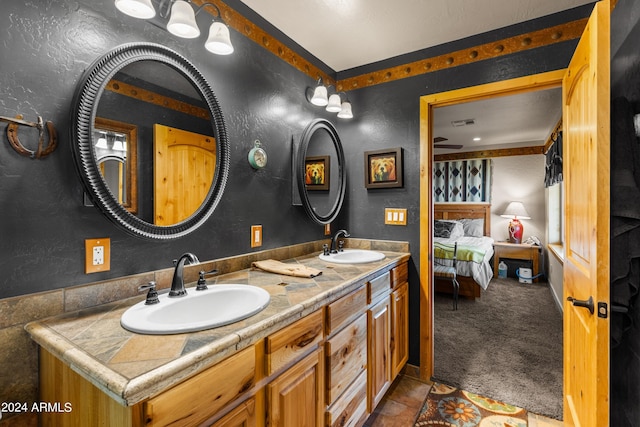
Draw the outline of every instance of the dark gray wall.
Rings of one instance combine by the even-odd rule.
[[[611,387],[611,426],[640,426],[640,407],[637,400],[640,395],[640,327],[640,312],[637,306],[637,294],[631,301],[630,319],[618,313],[612,313],[612,322],[620,322],[630,328],[622,335],[619,345],[611,349]],[[613,12],[611,26],[612,30],[611,51],[612,56],[611,69],[611,98],[626,97],[632,105],[633,113],[640,114],[640,51],[638,47],[640,43],[640,3],[632,0],[620,0]],[[616,138],[612,138],[612,153],[616,148]],[[615,179],[617,175],[612,172],[612,187],[616,184]],[[612,117],[612,125],[620,122],[616,117]],[[638,263],[636,258],[630,265],[637,267]],[[637,212],[640,213],[640,206],[636,206]],[[612,164],[612,170],[616,168],[616,164]]]
[[[161,29],[117,12],[112,2],[52,0],[43,5],[40,1],[3,0],[3,12],[0,17],[0,65],[0,115],[11,116],[20,113],[32,121],[37,114],[54,122],[60,134],[59,149],[43,161],[21,157],[6,143],[0,144],[0,298],[71,286],[171,266],[171,260],[187,250],[205,259],[250,252],[249,233],[251,224],[263,224],[265,249],[323,238],[323,229],[308,219],[301,208],[291,206],[290,143],[314,117],[324,117],[335,123],[341,135],[347,161],[348,181],[345,208],[335,226],[347,228],[354,237],[410,241],[412,252],[410,283],[411,363],[418,364],[419,281],[418,277],[419,223],[419,96],[567,67],[576,42],[572,41],[350,92],[355,118],[346,123],[305,102],[304,89],[314,81],[232,30],[236,53],[227,57],[211,55],[202,46],[202,42],[176,39]],[[83,71],[94,59],[121,43],[149,40],[173,48],[193,62],[211,83],[224,113],[231,145],[231,176],[221,204],[207,224],[194,234],[169,242],[151,242],[128,236],[93,208],[82,206],[83,191],[70,154],[69,127],[72,95]],[[586,7],[341,73],[340,78],[444,53],[587,16],[591,7]],[[404,187],[400,189],[365,190],[363,151],[400,146],[404,149]],[[112,249],[111,272],[84,275],[84,239],[110,236]],[[258,173],[249,166],[245,156],[257,138],[269,152],[269,165]],[[407,207],[409,224],[405,227],[383,225],[384,207]],[[271,32],[276,30],[265,24],[239,4],[230,0],[229,4]],[[21,129],[23,140],[33,144],[34,137]]]

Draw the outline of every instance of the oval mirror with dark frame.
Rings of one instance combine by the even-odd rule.
[[[335,220],[343,205],[346,187],[345,159],[342,144],[336,129],[330,122],[324,119],[317,119],[308,124],[301,136],[294,167],[296,174],[296,181],[301,203],[309,217],[320,225],[328,224]]]
[[[194,231],[209,218],[221,199],[229,174],[230,150],[223,115],[213,90],[199,71],[186,59],[169,48],[151,43],[132,43],[117,47],[94,62],[83,75],[74,97],[72,123],[72,151],[84,187],[92,201],[106,216],[131,234],[148,239],[163,240],[178,238]],[[179,180],[171,178],[175,171],[184,176]]]

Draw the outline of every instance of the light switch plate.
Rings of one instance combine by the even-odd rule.
[[[108,271],[110,270],[110,238],[101,238],[97,239],[85,239],[85,274]]]
[[[251,228],[251,246],[252,248],[256,247],[260,247],[262,244],[262,226],[260,225],[252,225]]]
[[[406,226],[407,222],[407,209],[403,208],[385,208],[385,224],[392,225],[402,225]]]

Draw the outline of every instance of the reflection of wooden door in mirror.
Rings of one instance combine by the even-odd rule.
[[[193,214],[201,206],[209,191],[214,177],[216,161],[216,142],[214,137],[165,126],[155,123],[154,128],[154,213],[156,225],[171,225],[181,222]]]
[[[138,184],[137,171],[137,136],[138,130],[136,125],[96,116],[93,131],[98,134],[115,134],[123,138],[124,148],[124,154],[111,145],[103,149],[96,145],[98,140],[95,134],[93,139],[94,153],[104,180],[118,202],[128,211],[134,215],[138,214],[138,201],[137,188]],[[120,162],[116,161],[117,157],[121,157]],[[111,156],[115,152],[116,156]]]

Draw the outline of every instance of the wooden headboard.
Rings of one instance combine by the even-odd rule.
[[[441,219],[445,219],[456,220],[466,218],[473,219],[480,218],[484,219],[484,236],[490,236],[491,230],[490,222],[491,212],[491,204],[459,203],[434,203],[434,220]]]

